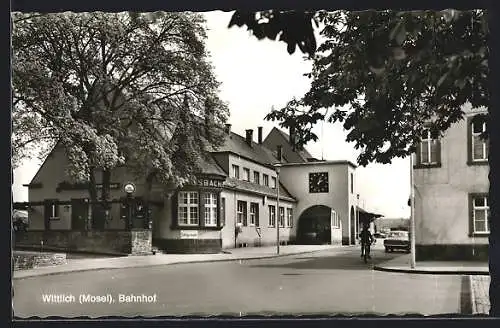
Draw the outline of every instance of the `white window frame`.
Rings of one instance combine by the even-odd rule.
[[[488,222],[489,215],[489,211],[488,196],[476,196],[472,198],[473,214],[473,233],[476,234],[489,234],[490,232],[490,228]],[[476,228],[476,211],[484,211],[485,216],[485,231],[478,231]],[[476,206],[476,200],[480,198],[484,199],[484,205],[482,206]]]
[[[250,181],[250,169],[247,168],[243,168],[243,180],[246,181]]]
[[[240,175],[239,174],[239,166],[234,164],[232,166],[232,177],[239,180]]]
[[[260,185],[260,172],[256,171],[254,171],[253,174],[253,182]]]
[[[254,226],[256,225],[256,221],[258,210],[258,204],[256,203],[250,203],[249,217],[249,221],[248,222],[249,226]],[[257,207],[257,211],[252,211],[256,209]]]
[[[268,210],[269,208],[269,215],[268,226],[271,227],[275,227],[276,221],[276,207],[273,205],[269,205]]]
[[[263,182],[264,186],[270,187],[269,186],[269,175],[265,174],[263,174]]]
[[[279,222],[280,228],[284,228],[285,226],[285,208],[280,206],[279,209]]]
[[[198,192],[190,191],[180,191],[178,195],[178,210],[177,221],[179,226],[198,226],[200,218],[199,207],[199,196]],[[180,214],[181,212],[181,208],[186,209],[186,217],[187,223],[182,222]],[[187,198],[187,203],[181,203],[181,199],[184,199],[184,194]],[[197,214],[195,219],[193,214],[192,209],[196,209]],[[192,201],[196,199],[196,203]]]
[[[244,216],[246,212],[247,211],[240,211],[240,205],[247,206],[247,202],[243,201],[237,201],[237,223],[243,225],[245,220],[244,221]]]
[[[204,222],[205,226],[209,227],[213,227],[217,226],[217,193],[212,192],[208,192],[203,194],[204,200]]]
[[[293,209],[291,208],[287,208],[287,227],[292,228],[293,226]]]
[[[422,136],[420,147],[420,163],[418,164],[425,165],[431,165],[438,164],[439,158],[438,158],[434,161],[432,161],[432,146],[433,142],[437,143],[437,139],[432,137],[432,133],[430,129],[429,130],[428,128],[423,130],[427,132],[423,138]],[[428,161],[426,162],[423,161],[424,155],[423,157],[424,152],[426,152],[428,156]],[[425,150],[424,149],[424,142],[426,142],[427,146]],[[437,145],[435,146],[438,147]],[[437,157],[437,153],[436,156]]]
[[[473,162],[483,162],[488,160],[487,148],[487,144],[488,140],[485,140],[481,139],[482,147],[482,158],[475,158],[475,153],[474,148],[475,142],[475,138],[478,137],[486,131],[486,122],[482,122],[482,128],[481,132],[474,132],[474,130],[475,122],[471,122],[471,158]]]
[[[277,185],[277,179],[276,177],[272,177],[271,180],[271,188],[276,189]]]

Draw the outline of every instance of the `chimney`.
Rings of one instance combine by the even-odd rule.
[[[279,162],[282,162],[282,145],[278,145],[277,148],[277,157]]]
[[[226,134],[227,134],[229,135],[231,131],[231,124],[225,124],[225,130]]]
[[[262,144],[263,140],[262,141],[263,137],[263,127],[259,126],[258,129],[258,143],[261,144]]]
[[[251,147],[252,146],[253,134],[253,130],[251,129],[247,129],[246,132],[246,140],[247,144]]]
[[[295,128],[291,126],[289,129],[289,142],[292,147],[293,152],[294,151],[296,150],[295,137]]]

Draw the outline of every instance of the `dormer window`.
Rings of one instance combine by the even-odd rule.
[[[232,177],[236,179],[239,179],[239,166],[236,165],[232,165]]]

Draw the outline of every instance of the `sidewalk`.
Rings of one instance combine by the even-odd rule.
[[[67,264],[49,267],[43,267],[34,269],[14,271],[13,275],[13,279],[19,279],[38,276],[95,270],[146,267],[186,263],[226,261],[245,260],[275,257],[307,253],[325,250],[339,250],[346,249],[350,246],[330,245],[290,245],[286,246],[280,246],[280,255],[276,255],[276,246],[240,248],[224,250],[224,253],[208,254],[162,254],[139,256],[133,256],[102,258],[68,259]]]
[[[488,315],[490,306],[489,299],[489,287],[490,281],[488,263],[482,262],[436,261],[424,261],[416,263],[415,268],[410,268],[410,255],[403,255],[392,260],[383,263],[377,266],[374,266],[374,270],[392,272],[396,272],[420,274],[446,274],[463,275],[468,276],[468,289],[467,294],[469,295],[472,313],[470,314],[479,315]]]

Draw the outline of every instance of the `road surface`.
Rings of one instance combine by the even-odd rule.
[[[373,252],[373,260],[365,265],[359,255],[359,249],[345,248],[314,253],[259,260],[171,265],[155,267],[93,271],[34,277],[14,281],[15,292],[14,309],[16,317],[25,318],[33,316],[96,317],[117,315],[130,317],[137,316],[222,315],[242,316],[247,315],[288,315],[375,314],[380,315],[413,313],[426,315],[460,313],[461,305],[461,276],[445,275],[424,275],[373,271],[371,265],[399,256],[406,256],[401,253],[385,253],[379,246]]]

